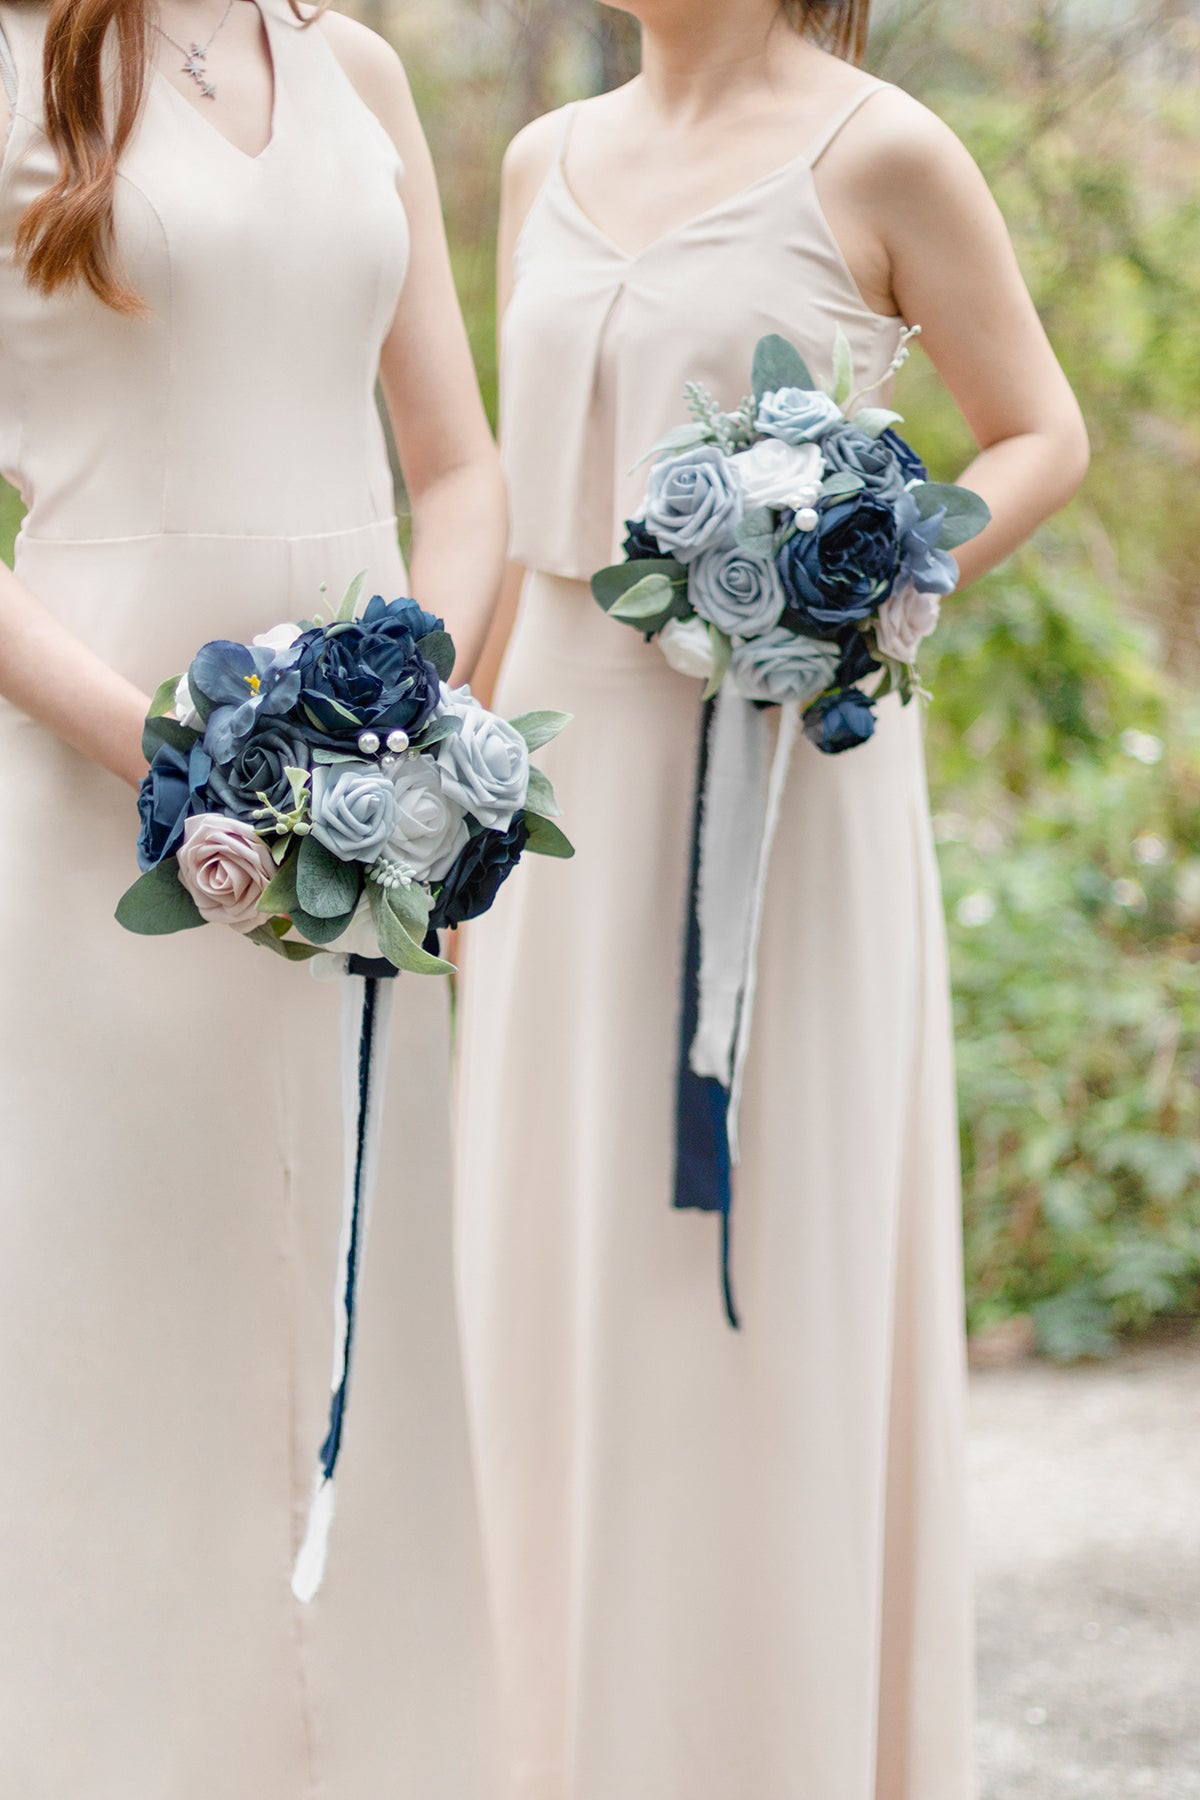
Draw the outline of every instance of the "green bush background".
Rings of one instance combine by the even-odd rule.
[[[1200,540],[1200,131],[1194,100],[1200,37],[1188,4],[999,0],[971,12],[932,0],[885,0],[870,60],[949,119],[981,162],[1007,215],[1038,306],[1085,408],[1093,438],[1094,469],[1082,497],[1009,564],[949,606],[925,675],[936,696],[928,718],[931,787],[946,898],[956,999],[970,1324],[980,1331],[1015,1313],[1032,1313],[1043,1349],[1062,1358],[1105,1352],[1118,1334],[1200,1308],[1200,746],[1197,545]],[[496,172],[503,139],[536,110],[619,76],[632,51],[626,30],[584,0],[540,0],[521,8],[441,1],[367,12],[405,54],[440,167],[461,292],[489,404],[496,400],[491,285]],[[937,476],[953,479],[972,451],[964,426],[920,356],[903,375],[898,402]],[[7,489],[0,494],[0,541],[7,555],[19,509]]]

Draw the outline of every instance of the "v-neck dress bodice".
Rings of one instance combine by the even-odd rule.
[[[488,1637],[452,1299],[448,1203],[448,999],[440,983],[403,978],[395,1026],[409,1047],[387,1087],[381,1169],[356,1355],[355,1432],[343,1463],[338,1524],[322,1596],[302,1609],[289,1589],[327,1409],[341,1182],[338,983],[323,983],[216,928],[150,941],[120,931],[112,909],[136,872],[133,794],[0,700],[0,1619],[0,1794],[33,1800],[495,1800]],[[154,74],[116,185],[116,248],[147,312],[122,319],[82,289],[37,295],[14,259],[18,220],[56,174],[41,115],[44,5],[0,0],[0,68],[16,106],[0,166],[0,468],[28,503],[15,566],[30,590],[94,651],[149,693],[211,637],[241,639],[327,606],[359,571],[389,596],[405,590],[389,467],[374,398],[379,359],[411,254],[397,150],[348,81],[320,28],[303,29],[283,0],[259,0],[275,72],[272,136],[261,156],[245,156],[165,78]]]
[[[754,344],[775,331],[795,340],[818,381],[830,378],[837,329],[846,332],[862,387],[888,370],[904,321],[875,313],[863,300],[822,210],[813,176],[816,163],[837,132],[882,83],[865,82],[803,154],[629,254],[587,217],[571,190],[565,164],[574,109],[564,113],[561,151],[525,221],[516,249],[513,292],[503,326],[504,362],[502,440],[512,503],[512,556],[526,568],[580,580],[619,557],[623,521],[638,509],[645,491],[647,454],[667,429],[685,420],[684,385],[699,380],[732,408],[747,392]]]

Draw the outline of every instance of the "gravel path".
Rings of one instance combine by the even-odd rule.
[[[1200,1797],[1200,1330],[1171,1345],[1135,1350],[1108,1364],[1062,1369],[1030,1361],[973,1375],[971,1472],[978,1580],[980,1699],[979,1752],[982,1800],[1190,1800]]]

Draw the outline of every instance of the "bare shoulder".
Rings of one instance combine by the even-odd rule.
[[[365,103],[398,141],[408,133],[414,116],[414,106],[407,76],[401,59],[393,48],[381,35],[357,20],[331,9],[324,9],[317,13],[311,28],[321,32],[347,76]],[[304,7],[305,15],[315,10]]]
[[[986,191],[982,175],[962,141],[936,113],[899,87],[889,84],[880,87],[854,117],[852,128],[841,132],[827,154],[832,175],[852,188],[864,202],[907,210],[928,205],[931,200]]]
[[[516,134],[509,144],[503,160],[503,176],[506,193],[519,208],[524,198],[531,199],[541,185],[558,155],[567,123],[569,108],[564,107],[535,119]]]

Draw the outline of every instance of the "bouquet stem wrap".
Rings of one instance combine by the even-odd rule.
[[[343,1200],[334,1307],[334,1347],[328,1431],[320,1451],[306,1534],[294,1568],[291,1590],[299,1601],[311,1602],[322,1585],[336,1498],[335,1475],[344,1434],[357,1319],[358,1286],[378,1165],[393,989],[392,981],[375,974],[349,974],[342,981],[341,1055],[344,1150]]]
[[[778,733],[772,755],[770,713],[745,700],[726,682],[705,711],[699,756],[677,1098],[675,1207],[719,1213],[722,1221],[722,1277],[726,1315],[734,1330],[739,1327],[731,1273],[732,1174],[740,1159],[738,1119],[757,985],[757,956],[771,857],[798,727],[798,706],[789,702],[780,707]]]

